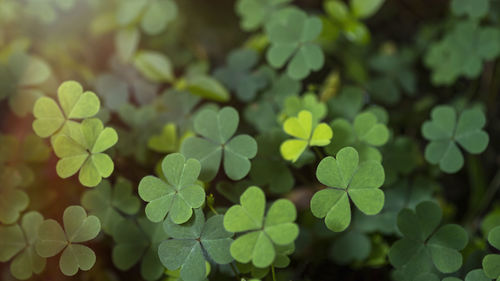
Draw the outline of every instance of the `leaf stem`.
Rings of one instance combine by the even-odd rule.
[[[234,274],[238,281],[239,280],[240,280],[239,274],[233,262],[232,262],[229,264]]]
[[[324,154],[321,151],[317,146],[314,146],[312,147],[318,158],[320,160],[324,158]]]
[[[271,265],[272,277],[273,281],[277,281],[276,280],[275,268],[274,265]]]

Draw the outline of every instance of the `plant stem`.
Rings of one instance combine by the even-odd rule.
[[[500,171],[498,171],[495,175],[488,187],[482,198],[482,199],[478,205],[478,207],[473,210],[470,215],[466,220],[469,223],[473,223],[474,219],[479,215],[485,211],[485,210],[489,205],[494,196],[500,188]]]
[[[274,265],[271,265],[272,275],[273,281],[276,281],[275,270],[275,269]]]
[[[239,274],[233,262],[232,262],[229,264],[234,274],[238,281],[239,280],[240,280]]]
[[[209,208],[215,215],[219,215],[219,213],[215,210],[211,204],[207,204]]]
[[[322,153],[318,147],[314,146],[315,147],[312,147],[318,158],[320,161],[323,157],[324,159],[324,154]]]

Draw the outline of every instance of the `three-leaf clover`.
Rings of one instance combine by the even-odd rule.
[[[201,207],[205,200],[205,191],[200,185],[196,183],[201,169],[200,161],[191,158],[187,159],[180,153],[166,155],[161,165],[166,181],[153,176],[147,176],[143,178],[139,184],[138,192],[141,198],[148,203],[145,209],[146,216],[153,222],[160,222],[168,215],[168,219],[171,219],[174,223],[179,224],[185,223],[192,215],[193,209]]]
[[[322,29],[322,23],[320,19],[313,16],[309,16],[301,10],[294,8],[290,8],[282,11],[273,19],[266,24],[266,32],[269,38],[271,45],[267,51],[266,56],[270,65],[276,68],[280,68],[290,61],[287,67],[287,74],[292,78],[298,80],[305,78],[310,72],[320,70],[324,63],[324,55],[321,48],[313,42],[319,35]]]
[[[462,168],[464,161],[462,153],[458,147],[457,143],[468,152],[472,154],[479,154],[485,150],[489,141],[489,136],[483,129],[487,120],[481,110],[476,108],[470,109],[466,109],[457,116],[456,110],[449,106],[436,106],[431,113],[431,120],[426,121],[422,126],[422,135],[431,142],[426,146],[425,153],[425,158],[432,164],[439,164],[440,169],[447,173],[454,173]]]
[[[77,127],[80,131],[76,131],[69,135],[62,134],[57,136],[53,144],[55,153],[60,159],[57,164],[56,168],[58,175],[62,178],[67,178],[75,174],[79,171],[79,180],[84,186],[93,187],[97,185],[102,179],[110,176],[114,169],[114,165],[112,160],[108,155],[103,152],[113,146],[118,140],[118,136],[115,130],[109,127],[104,128],[102,122],[95,117],[90,119],[86,119]]]
[[[20,216],[20,213],[28,207],[30,200],[26,192],[20,189],[16,188],[12,186],[2,186],[0,189],[0,222],[6,224],[11,224],[17,221]]]
[[[296,138],[284,141],[280,147],[280,152],[284,159],[294,162],[297,161],[308,146],[325,146],[329,144],[333,134],[332,129],[325,123],[316,124],[313,120],[312,113],[306,110],[303,110],[299,112],[297,117],[291,117],[286,120],[283,125],[284,131],[289,135],[290,135]]]
[[[392,246],[389,253],[389,260],[392,265],[406,276],[410,277],[414,277],[423,272],[429,272],[434,265],[440,272],[447,273],[451,273],[456,271],[462,266],[462,256],[460,252],[468,243],[468,236],[465,230],[461,226],[453,224],[448,224],[438,228],[441,222],[442,212],[439,206],[435,202],[425,201],[416,206],[415,211],[408,209],[403,209],[399,214],[397,223],[399,230],[402,234],[403,238],[395,242]]]
[[[201,162],[202,167],[200,179],[206,181],[212,180],[216,175],[219,169],[221,161],[223,161],[224,170],[227,176],[234,180],[239,180],[246,176],[250,170],[251,166],[250,160],[257,154],[257,142],[250,136],[245,134],[234,136],[238,126],[239,120],[238,112],[233,107],[224,107],[217,112],[211,109],[206,109],[197,114],[194,121],[194,131],[203,137],[196,136],[188,138],[182,143],[181,152],[188,157],[193,157]]]
[[[46,258],[54,256],[62,251],[59,262],[59,266],[63,274],[69,276],[75,275],[79,269],[86,271],[93,267],[96,260],[96,256],[93,250],[86,246],[78,243],[86,242],[95,238],[98,234],[100,230],[100,220],[95,216],[88,216],[84,209],[80,206],[70,206],[64,211],[63,218],[64,230],[58,222],[52,219],[45,220],[40,225],[38,229],[38,239],[36,242],[36,252],[42,257]]]
[[[244,263],[252,262],[254,266],[261,268],[267,267],[275,261],[276,255],[276,247],[291,244],[297,237],[299,233],[299,228],[294,222],[296,218],[296,210],[294,205],[288,200],[284,199],[280,199],[274,202],[269,209],[265,217],[266,201],[264,192],[258,187],[252,186],[247,189],[240,197],[240,205],[235,205],[228,209],[224,217],[224,226],[227,231],[234,232],[247,232],[235,240],[231,245],[230,250],[232,257],[239,262]]]
[[[33,211],[25,213],[20,224],[18,224],[7,226],[0,226],[0,237],[2,237],[0,244],[0,262],[6,262],[13,258],[13,259],[10,265],[10,270],[13,276],[18,279],[23,280],[30,278],[33,273],[39,274],[44,270],[46,263],[46,259],[38,255],[35,250],[35,243],[38,236],[38,228],[43,221],[43,217],[40,213]]]
[[[113,248],[112,253],[112,260],[115,266],[121,270],[128,270],[141,261],[140,269],[142,277],[146,280],[151,281],[159,279],[166,270],[161,263],[158,254],[158,245],[163,241],[169,237],[164,231],[161,223],[154,223],[145,217],[141,217],[136,220],[123,220],[115,226],[113,236],[116,243]]]
[[[177,15],[177,6],[174,1],[170,0],[124,0],[126,1],[121,1],[116,14],[116,19],[119,25],[125,27],[139,23],[143,31],[149,35],[156,35],[164,31],[168,25]]]
[[[81,203],[83,207],[89,210],[90,214],[98,217],[101,222],[102,228],[105,233],[112,234],[116,225],[124,219],[121,213],[128,215],[134,215],[139,211],[140,205],[139,199],[134,195],[134,191],[131,182],[121,177],[117,179],[117,181],[112,189],[110,182],[106,180],[102,181],[95,189],[89,190],[84,193],[81,198]]]
[[[482,262],[483,268],[486,275],[490,278],[498,279],[500,276],[500,254],[489,254],[484,257]],[[496,249],[500,249],[500,225],[491,230],[488,234],[488,242]]]
[[[34,106],[33,113],[35,117],[33,124],[33,128],[36,134],[41,137],[49,137],[60,131],[69,134],[78,124],[75,120],[87,118],[91,117],[98,113],[100,106],[100,102],[95,93],[88,91],[84,92],[82,87],[77,81],[66,81],[59,86],[57,94],[58,94],[59,106],[52,98],[46,97],[42,97],[37,100]]]
[[[359,164],[359,156],[357,151],[351,147],[347,147],[342,149],[337,153],[336,158],[329,156],[321,160],[317,168],[316,176],[320,182],[328,187],[315,193],[311,200],[311,210],[314,215],[319,218],[325,218],[325,223],[328,228],[333,231],[338,232],[345,230],[349,225],[351,221],[350,198],[360,211],[368,215],[374,215],[380,212],[384,205],[384,192],[378,188],[384,183],[384,170],[382,166],[379,162],[371,160],[365,161]]]
[[[168,220],[164,222],[164,227],[166,234],[173,238],[163,241],[158,248],[158,254],[163,265],[170,270],[175,270],[181,267],[180,276],[183,280],[190,281],[199,281],[204,280],[207,272],[205,264],[208,259],[215,261],[218,264],[229,264],[233,259],[230,253],[230,246],[233,241],[230,237],[234,234],[225,230],[223,225],[224,215],[217,215],[210,217],[206,222],[202,209],[195,209],[194,214],[190,220],[186,223],[181,225],[175,224]]]
[[[236,5],[236,11],[241,17],[241,28],[246,31],[251,31],[257,29],[263,25],[271,18],[272,14],[276,12],[285,7],[287,3],[291,2],[293,0],[239,0]]]

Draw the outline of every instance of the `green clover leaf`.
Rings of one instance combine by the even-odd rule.
[[[327,111],[327,107],[323,102],[319,101],[317,95],[313,93],[306,93],[301,97],[295,96],[291,96],[286,98],[284,106],[282,113],[286,118],[298,115],[300,111],[305,110],[309,111],[312,115],[313,119],[313,124],[317,124],[321,120],[326,117]]]
[[[338,118],[344,118],[348,120],[353,120],[362,108],[364,104],[364,97],[365,91],[360,88],[352,86],[346,86],[341,89],[340,93],[333,98],[329,99],[327,103],[328,109],[328,113],[329,117]]]
[[[490,8],[490,0],[453,0],[451,3],[451,9],[454,14],[458,16],[466,15],[472,18],[476,18],[476,19],[484,17],[488,12]]]
[[[111,188],[111,184],[106,180],[102,181],[95,189],[86,191],[82,194],[81,201],[82,206],[88,210],[91,215],[95,215],[101,221],[102,229],[106,234],[112,234],[115,226],[123,220],[123,216],[122,213],[128,215],[134,215],[139,211],[140,205],[139,199],[134,195],[134,191],[131,182],[121,177],[117,179],[117,180],[113,188]]]
[[[454,173],[461,169],[464,163],[463,155],[457,144],[471,154],[479,154],[485,150],[489,142],[489,135],[483,130],[486,120],[483,112],[479,109],[470,109],[464,110],[458,117],[456,110],[449,106],[436,106],[431,113],[431,120],[426,121],[422,126],[422,135],[431,142],[426,146],[425,153],[425,157],[430,164],[439,164],[440,169],[447,173]]]
[[[152,51],[138,51],[134,58],[134,64],[136,68],[140,71],[142,75],[152,81],[160,83],[161,82],[172,82],[174,79],[173,69],[172,64],[169,58],[165,55],[161,53]]]
[[[258,91],[263,89],[267,84],[267,80],[262,71],[256,70],[257,71],[252,70],[258,62],[258,55],[254,50],[248,49],[240,49],[231,52],[227,59],[227,66],[215,70],[214,75],[217,79],[224,83],[228,88],[236,93],[236,97],[242,101],[248,102],[254,99]]]
[[[379,121],[376,115],[369,111],[365,111],[357,115],[352,124],[348,121],[339,117],[330,123],[331,127],[337,136],[332,141],[325,149],[329,154],[334,155],[342,148],[348,146],[354,146],[358,151],[362,162],[366,160],[375,160],[380,162],[382,160],[382,156],[376,147],[386,144],[389,139],[389,131],[386,125]]]
[[[207,75],[203,74],[197,74],[191,75],[186,79],[186,89],[192,94],[207,99],[219,102],[227,102],[230,98],[230,94],[226,88],[217,80]]]
[[[264,192],[258,187],[252,186],[247,189],[240,197],[240,205],[235,205],[228,209],[224,217],[224,226],[227,231],[234,232],[247,232],[235,240],[231,245],[230,251],[233,258],[239,262],[245,263],[252,262],[254,266],[261,268],[267,267],[275,261],[276,255],[276,251],[275,247],[279,245],[283,246],[292,243],[297,237],[299,233],[299,228],[294,222],[296,218],[296,210],[294,205],[288,200],[284,199],[280,199],[274,202],[269,209],[264,217],[266,200]]]
[[[84,209],[80,206],[70,206],[64,211],[63,218],[64,230],[58,222],[52,219],[45,220],[40,225],[38,229],[38,239],[36,242],[36,252],[42,257],[46,258],[55,256],[62,251],[59,262],[59,266],[63,274],[67,276],[72,276],[76,274],[79,269],[86,271],[92,268],[95,263],[96,259],[95,253],[89,247],[79,244],[94,239],[100,231],[101,226],[98,218],[94,216],[88,216]]]
[[[93,187],[100,183],[102,179],[110,176],[114,169],[114,165],[112,160],[108,155],[103,152],[113,146],[118,140],[118,136],[115,130],[109,127],[105,128],[100,120],[95,118],[85,119],[79,126],[80,132],[69,136],[63,134],[56,137],[53,145],[55,153],[60,159],[57,164],[56,168],[58,175],[62,178],[67,178],[72,176],[79,171],[79,180],[82,185],[89,187]]]
[[[345,230],[349,225],[351,220],[350,198],[359,210],[368,215],[374,215],[380,212],[384,205],[384,192],[379,189],[384,182],[384,170],[381,164],[376,161],[366,161],[359,164],[359,156],[357,150],[351,147],[347,147],[342,149],[337,153],[336,158],[329,156],[321,160],[317,168],[316,176],[320,182],[328,187],[327,188],[315,193],[311,200],[311,210],[314,215],[319,218],[325,218],[325,223],[328,228],[333,231],[338,232]]]
[[[0,188],[0,222],[6,224],[11,224],[16,222],[20,218],[20,213],[28,207],[30,200],[26,192],[20,189],[13,187],[6,186]]]
[[[0,262],[6,262],[11,259],[10,270],[13,276],[20,280],[25,280],[30,278],[33,273],[38,274],[44,270],[46,263],[46,259],[38,255],[35,250],[35,243],[38,236],[38,228],[43,221],[43,217],[39,212],[32,211],[23,215],[21,223],[9,226],[0,226],[0,237],[2,237],[0,244]]]
[[[160,134],[151,136],[147,144],[149,148],[155,151],[165,153],[170,153],[175,152],[179,150],[180,142],[177,135],[177,126],[173,123],[167,123],[163,128]]]
[[[324,55],[321,48],[313,42],[319,35],[322,29],[322,23],[320,19],[313,16],[309,16],[301,10],[294,8],[288,8],[279,13],[277,17],[268,22],[265,29],[271,43],[271,45],[267,51],[266,56],[267,60],[272,67],[277,68],[281,68],[289,61],[287,68],[287,74],[292,78],[296,80],[302,79],[308,76],[311,71],[316,71],[320,70],[324,63]]]
[[[178,9],[175,1],[169,0],[157,0],[153,1],[149,0],[126,0],[120,2],[116,15],[116,20],[119,25],[125,27],[139,23],[144,32],[149,35],[156,35],[163,32],[167,28],[168,24],[176,18]]]
[[[59,106],[52,98],[46,97],[42,97],[37,100],[34,106],[33,111],[35,119],[33,123],[33,129],[38,136],[45,138],[53,135],[60,131],[68,134],[78,124],[75,120],[92,117],[98,113],[100,106],[100,102],[95,93],[88,91],[84,92],[82,87],[77,81],[66,81],[59,86],[58,93]]]
[[[194,131],[203,137],[192,137],[188,138],[182,143],[181,152],[188,157],[193,157],[201,162],[202,168],[200,179],[206,181],[212,180],[216,175],[219,169],[222,159],[225,173],[230,179],[237,180],[241,179],[247,175],[251,167],[250,160],[257,154],[257,143],[250,135],[238,135],[233,137],[237,129],[239,121],[239,116],[237,111],[231,107],[225,107],[217,111],[206,109],[197,114],[194,121]]]
[[[146,280],[151,281],[159,279],[164,273],[164,268],[157,253],[159,244],[163,241],[168,238],[163,229],[161,223],[153,223],[145,217],[141,217],[136,220],[123,220],[115,226],[113,237],[116,243],[113,248],[112,253],[112,260],[114,265],[121,270],[128,270],[141,261],[140,269],[142,277]]]
[[[284,132],[296,138],[294,139],[284,141],[280,147],[280,152],[284,159],[289,161],[296,162],[308,146],[325,146],[329,144],[333,134],[332,129],[325,123],[315,124],[311,112],[303,110],[299,112],[297,117],[291,117],[286,120],[283,125]]]
[[[417,205],[415,211],[404,209],[398,214],[398,227],[403,236],[403,238],[395,242],[392,246],[389,253],[389,260],[392,265],[406,276],[410,277],[414,277],[423,272],[429,272],[434,265],[440,272],[447,273],[451,273],[456,271],[462,266],[462,256],[459,251],[465,248],[468,242],[468,236],[465,230],[458,225],[452,224],[448,224],[438,228],[441,222],[442,214],[440,207],[435,203],[428,201]]]
[[[153,222],[159,222],[163,220],[168,213],[168,219],[171,219],[174,223],[179,224],[185,223],[192,215],[193,209],[201,207],[205,200],[205,192],[203,188],[196,183],[201,169],[200,161],[191,158],[187,160],[181,153],[174,153],[166,156],[162,162],[162,170],[165,177],[166,181],[153,176],[147,176],[143,178],[139,184],[138,192],[141,198],[148,203],[145,210],[146,216]]]
[[[482,262],[483,268],[486,275],[490,278],[498,279],[500,276],[500,255],[496,254],[489,254],[484,257]],[[500,249],[500,226],[497,226],[489,231],[488,236],[488,241],[495,249]]]
[[[271,17],[273,13],[274,13],[285,7],[287,3],[291,2],[293,0],[239,0],[236,4],[236,12],[240,15],[241,19],[240,25],[243,30],[248,31],[252,31],[257,29],[264,25]]]
[[[163,265],[170,270],[175,270],[181,267],[180,276],[183,280],[192,281],[204,280],[207,273],[205,264],[208,258],[214,261],[218,264],[229,264],[233,259],[230,253],[230,246],[233,241],[230,237],[234,234],[225,230],[223,225],[224,215],[217,215],[210,217],[206,222],[202,209],[195,209],[194,214],[190,220],[186,223],[181,225],[175,224],[168,220],[164,221],[164,227],[165,231],[172,239],[166,240],[161,243],[158,249],[158,254]]]

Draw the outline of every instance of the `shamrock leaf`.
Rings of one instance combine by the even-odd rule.
[[[287,67],[287,74],[292,78],[296,80],[302,79],[308,76],[311,71],[316,71],[320,70],[324,63],[324,56],[320,47],[313,42],[319,35],[322,29],[322,22],[318,17],[309,16],[301,10],[294,8],[290,8],[280,12],[278,16],[267,23],[265,29],[271,43],[271,45],[267,51],[266,56],[267,60],[272,67],[276,68],[280,68],[290,61]]]
[[[242,101],[247,102],[254,99],[258,91],[264,88],[267,84],[267,80],[262,71],[254,71],[252,70],[255,66],[258,60],[258,55],[254,50],[248,49],[240,49],[231,52],[228,57],[227,62],[227,66],[222,68],[217,69],[214,73],[214,76],[225,84],[230,90],[235,91],[237,98]]]
[[[209,76],[202,74],[197,74],[195,75],[190,75],[186,80],[186,88],[191,94],[196,95],[203,98],[220,102],[227,102],[230,98],[230,94],[224,86],[217,80]]]
[[[167,123],[163,128],[160,135],[152,135],[148,142],[148,147],[155,151],[165,153],[169,153],[173,152],[178,151],[179,147],[179,141],[177,135],[177,128],[175,123]]]
[[[116,15],[117,23],[121,26],[126,27],[136,23],[139,23],[144,32],[149,35],[156,35],[164,31],[170,22],[174,20],[177,15],[177,6],[173,0],[157,0],[153,1],[149,0],[126,0],[120,2]]]
[[[181,152],[188,157],[193,157],[201,162],[202,168],[200,179],[206,181],[212,180],[216,176],[222,159],[225,173],[230,178],[234,180],[239,180],[246,176],[250,170],[251,166],[250,160],[257,154],[257,143],[250,135],[238,135],[233,137],[237,129],[239,121],[239,116],[237,111],[231,107],[225,107],[218,111],[206,109],[197,114],[194,121],[194,131],[203,137],[196,136],[188,138],[182,143]]]
[[[78,243],[86,242],[96,237],[100,230],[100,222],[98,218],[94,216],[88,216],[84,209],[80,206],[68,206],[64,212],[63,217],[64,230],[57,221],[50,219],[43,221],[38,228],[38,239],[36,242],[36,252],[42,257],[46,258],[54,256],[62,251],[59,262],[59,266],[63,274],[67,276],[72,276],[76,274],[79,269],[86,271],[94,266],[96,259],[95,253],[90,248]]]
[[[159,244],[169,237],[163,232],[162,223],[153,223],[145,217],[141,217],[136,220],[123,220],[115,226],[113,237],[116,243],[113,248],[112,253],[112,260],[115,266],[121,270],[128,270],[141,261],[140,269],[142,277],[146,280],[151,281],[159,279],[164,273],[164,268],[160,261],[157,253]]]
[[[185,224],[179,225],[167,220],[164,223],[165,232],[173,239],[166,240],[161,243],[158,249],[158,254],[163,265],[170,270],[175,270],[181,267],[180,276],[183,280],[192,281],[205,280],[206,272],[205,262],[209,259],[214,261],[218,264],[228,264],[233,260],[229,250],[230,246],[233,241],[231,238],[233,234],[225,230],[223,226],[224,215],[217,215],[210,217],[206,222],[202,209],[195,209],[194,214],[190,220]]]
[[[10,265],[10,270],[13,276],[18,279],[23,280],[29,279],[33,273],[39,274],[44,270],[46,263],[46,259],[38,255],[35,250],[35,243],[38,236],[38,228],[43,221],[43,217],[39,212],[32,211],[23,215],[21,223],[9,226],[0,226],[0,237],[2,237],[2,241],[0,241],[0,262],[6,262],[13,258],[13,259]]]
[[[139,51],[134,58],[134,64],[139,71],[147,78],[152,81],[160,83],[161,82],[172,82],[174,79],[172,67],[172,64],[167,56],[163,54],[158,52],[148,51]]]
[[[140,201],[133,193],[133,188],[131,182],[123,178],[119,177],[112,189],[109,181],[105,180],[100,183],[95,189],[84,192],[81,198],[81,203],[83,207],[89,210],[90,214],[98,217],[101,223],[103,231],[108,234],[112,234],[114,227],[124,219],[121,213],[128,215],[134,215],[139,211],[140,205]]]
[[[479,154],[485,150],[489,141],[489,135],[482,129],[486,123],[486,119],[483,112],[478,109],[469,109],[465,110],[458,116],[454,108],[447,106],[436,106],[431,113],[431,120],[425,122],[422,126],[422,135],[431,142],[425,148],[425,157],[430,164],[439,164],[440,169],[447,173],[454,173],[462,168],[464,161],[462,153],[458,147],[457,143],[470,154]]]
[[[283,125],[284,132],[296,138],[294,139],[284,141],[280,147],[280,152],[284,159],[294,162],[296,162],[308,146],[325,146],[329,144],[333,134],[332,130],[326,123],[314,124],[312,113],[306,110],[303,110],[299,112],[297,117],[291,117],[286,120]]]
[[[500,255],[496,254],[489,254],[484,257],[482,262],[483,268],[486,275],[490,278],[498,279],[500,276]],[[492,229],[491,229],[488,235],[488,241],[495,249],[500,249],[500,226],[498,226]]]
[[[312,115],[313,119],[313,124],[316,124],[326,116],[327,112],[327,108],[325,104],[319,101],[317,95],[313,93],[307,93],[301,97],[296,96],[292,96],[288,97],[285,101],[284,108],[282,114],[287,117],[297,116],[301,110],[305,110],[309,111]]]
[[[55,153],[60,159],[57,164],[56,168],[58,175],[62,178],[67,178],[74,175],[79,171],[79,180],[82,185],[89,187],[93,187],[100,183],[102,179],[110,176],[114,169],[114,165],[112,160],[108,155],[103,152],[113,146],[118,140],[118,135],[114,129],[107,127],[105,128],[100,120],[95,118],[85,119],[79,126],[80,132],[69,136],[63,134],[56,137],[53,145]]]
[[[328,113],[330,117],[334,117],[336,118],[340,117],[349,120],[353,120],[362,108],[364,103],[364,96],[365,92],[361,89],[356,87],[350,86],[344,86],[338,95],[331,99],[329,99],[327,103],[328,107]]]
[[[384,171],[382,165],[376,161],[366,161],[360,164],[358,152],[353,147],[347,147],[342,149],[337,153],[336,158],[329,156],[321,160],[316,171],[316,176],[320,182],[328,187],[327,188],[315,193],[311,200],[311,210],[314,215],[319,218],[325,218],[325,223],[328,228],[333,231],[338,232],[345,230],[349,225],[351,220],[350,198],[359,210],[368,215],[374,215],[380,212],[384,205],[384,192],[379,189],[384,182]]]
[[[6,224],[11,224],[17,221],[20,216],[20,213],[28,207],[30,201],[28,195],[22,190],[14,187],[4,186],[0,188],[0,222]]]
[[[52,98],[46,97],[42,97],[37,100],[34,106],[33,112],[35,119],[33,123],[33,128],[36,134],[41,137],[49,137],[61,131],[67,134],[75,127],[79,124],[74,120],[88,118],[94,116],[99,110],[100,106],[100,102],[98,98],[94,93],[89,91],[84,92],[82,87],[77,81],[66,81],[59,86],[58,93],[59,106]]]
[[[159,222],[163,220],[167,214],[172,221],[177,224],[181,224],[189,220],[193,213],[192,209],[201,207],[205,200],[205,192],[203,188],[196,183],[201,169],[200,162],[194,158],[186,159],[181,153],[174,153],[166,156],[162,162],[162,171],[167,181],[164,181],[159,178],[152,176],[147,176],[143,178],[139,184],[138,192],[141,198],[148,203],[145,209],[146,216],[153,222]]]
[[[440,272],[447,273],[451,273],[456,271],[462,266],[462,256],[460,252],[468,243],[468,236],[464,229],[458,225],[450,224],[445,225],[438,228],[441,221],[442,215],[440,207],[435,203],[428,201],[417,205],[415,211],[407,209],[402,210],[398,216],[398,227],[403,236],[403,238],[395,242],[391,248],[389,254],[389,260],[392,265],[406,276],[410,277],[414,277],[423,272],[429,272],[434,265]]]
[[[472,18],[481,18],[485,16],[488,12],[490,8],[490,0],[453,0],[451,3],[451,9],[454,14],[458,16],[466,15]]]
[[[331,129],[336,133],[336,137],[332,141],[325,149],[328,153],[334,155],[342,148],[348,146],[353,146],[358,150],[361,160],[376,160],[380,162],[382,159],[381,153],[374,147],[383,146],[389,139],[389,131],[386,125],[379,121],[376,115],[371,112],[366,111],[357,115],[352,124],[348,121],[342,118],[338,118],[331,122]]]
[[[240,197],[240,205],[235,205],[228,209],[224,217],[224,226],[227,231],[234,232],[247,232],[235,240],[231,245],[230,251],[233,258],[239,262],[246,263],[252,261],[253,265],[257,267],[262,268],[269,266],[275,261],[276,255],[276,246],[280,245],[283,246],[292,243],[297,237],[299,233],[299,228],[294,222],[296,218],[296,210],[294,205],[289,200],[283,199],[279,199],[272,204],[265,217],[265,206],[266,202],[264,193],[259,187],[253,186],[247,189]]]
[[[263,25],[271,18],[272,14],[276,12],[285,7],[287,3],[291,2],[291,0],[238,0],[236,7],[236,12],[240,15],[241,19],[240,25],[243,30],[248,31],[252,31],[259,28]]]

